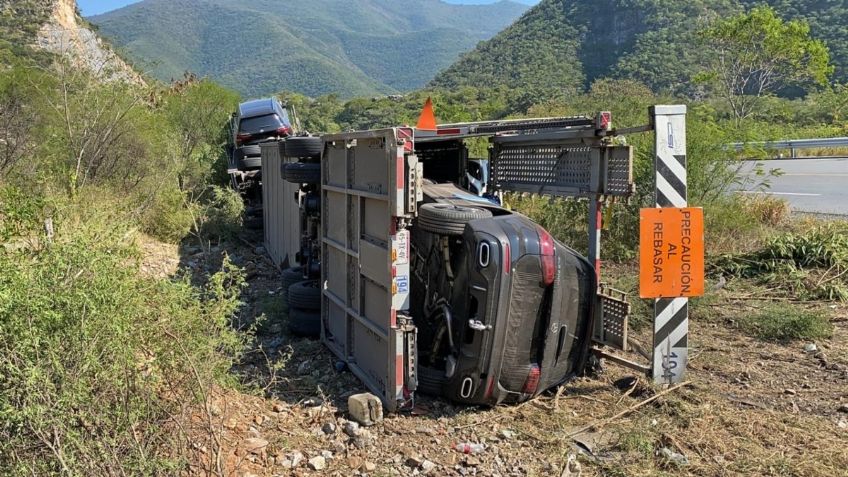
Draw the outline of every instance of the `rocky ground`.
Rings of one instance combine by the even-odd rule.
[[[835,319],[834,338],[816,343],[766,343],[735,330],[732,317],[759,305],[734,301],[733,283],[714,293],[714,299],[692,313],[690,384],[635,408],[661,391],[625,369],[609,365],[597,376],[581,378],[524,405],[484,409],[462,406],[420,395],[412,413],[387,415],[384,421],[367,429],[350,420],[346,398],[366,389],[350,372],[336,370],[336,359],[317,341],[291,338],[286,332],[285,315],[279,304],[280,290],[278,272],[264,255],[261,232],[250,232],[230,246],[181,247],[178,266],[199,275],[216,269],[225,254],[246,271],[249,283],[244,298],[246,305],[236,326],[245,327],[258,323],[256,346],[234,373],[244,384],[236,389],[215,389],[208,398],[209,405],[197,411],[197,437],[192,447],[191,475],[263,476],[354,475],[382,476],[397,475],[573,476],[582,475],[844,475],[848,465],[848,308],[840,304],[827,304]],[[165,266],[146,265],[156,273],[172,271],[175,260],[161,250],[144,254],[152,261]],[[482,452],[465,455],[452,449],[458,443],[483,444]],[[607,418],[634,409],[615,421]],[[646,329],[636,334],[647,342]]]

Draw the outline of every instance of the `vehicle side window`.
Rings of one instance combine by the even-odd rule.
[[[281,120],[284,125],[290,126],[291,124],[288,113],[286,108],[282,108],[281,107],[279,116]]]

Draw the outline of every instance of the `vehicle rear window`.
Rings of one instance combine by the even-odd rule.
[[[252,134],[271,131],[276,129],[283,125],[278,115],[276,113],[267,115],[255,117],[245,118],[240,121],[239,131],[243,133],[252,133]]]

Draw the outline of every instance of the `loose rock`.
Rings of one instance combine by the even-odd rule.
[[[351,417],[359,423],[365,426],[370,426],[383,420],[383,410],[381,400],[376,396],[370,393],[354,394],[348,398],[348,410]]]
[[[670,449],[666,447],[660,448],[659,454],[667,460],[672,463],[678,466],[685,466],[689,464],[689,462],[685,455],[675,452]]]
[[[422,473],[426,474],[429,473],[434,470],[437,466],[436,464],[428,460],[424,460],[421,464],[420,466],[422,471]]]
[[[267,440],[259,438],[248,438],[243,441],[243,446],[246,451],[256,454],[261,453],[265,447],[267,447],[269,443]]]
[[[317,456],[309,459],[308,464],[309,468],[313,470],[318,471],[326,469],[327,465],[325,458],[322,456]]]
[[[848,413],[848,403],[844,404],[842,404],[838,409],[839,412]]]
[[[291,454],[290,459],[292,463],[292,468],[299,466],[302,461],[303,461],[304,457],[304,456],[301,452],[297,451],[296,451]]]
[[[333,423],[328,422],[323,425],[321,429],[324,434],[334,434],[336,430],[336,425]]]
[[[349,421],[344,423],[343,430],[344,433],[351,437],[356,437],[360,431],[360,427],[358,423]]]

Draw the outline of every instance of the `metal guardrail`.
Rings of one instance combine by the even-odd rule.
[[[828,138],[806,139],[742,143],[734,143],[728,144],[728,148],[734,149],[737,151],[741,151],[748,147],[756,147],[768,150],[776,150],[787,149],[791,150],[791,157],[797,157],[796,151],[800,149],[824,148],[835,147],[848,147],[848,137],[838,137],[834,138]]]

